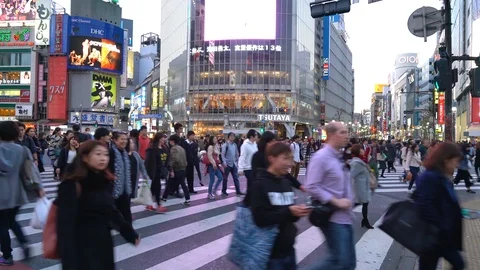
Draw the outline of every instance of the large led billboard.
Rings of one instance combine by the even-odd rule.
[[[28,0],[0,0],[0,21],[31,21],[35,20],[36,16],[36,1]]]
[[[123,69],[123,56],[124,50],[123,46],[124,30],[117,26],[93,19],[80,17],[71,17],[69,44],[69,58],[68,65],[69,69],[93,70],[117,73],[122,75]]]
[[[227,40],[241,40],[248,39],[271,40],[276,39],[276,4],[277,0],[244,0],[240,1],[236,0],[205,0],[205,21],[204,38],[206,41]]]

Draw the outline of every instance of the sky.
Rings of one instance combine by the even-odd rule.
[[[359,4],[353,4],[350,13],[345,14],[345,24],[349,39],[347,43],[353,55],[353,67],[355,71],[355,112],[370,108],[371,96],[374,91],[374,84],[383,84],[388,82],[388,76],[393,70],[394,61],[397,54],[408,53],[418,53],[420,65],[433,55],[436,41],[436,35],[429,36],[427,44],[422,38],[415,37],[408,31],[407,20],[411,13],[422,6],[430,6],[439,9],[442,2],[438,0],[385,0],[371,4],[366,0],[360,0]],[[134,50],[139,50],[140,36],[145,33],[151,32],[160,34],[160,28],[161,0],[119,0],[122,11],[122,17],[134,20]],[[53,0],[56,2],[70,11],[70,0]]]

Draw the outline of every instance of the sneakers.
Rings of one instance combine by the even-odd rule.
[[[166,202],[167,202],[167,199],[163,198],[161,198],[161,201]]]
[[[186,200],[186,202],[185,200],[183,204],[186,205],[190,205],[190,200]]]
[[[164,213],[168,211],[167,208],[164,207],[160,205],[156,208],[151,205],[147,206],[146,206],[145,210],[154,212],[159,213]]]
[[[14,264],[13,257],[11,257],[7,259],[3,258],[5,257],[0,257],[0,266],[13,266]]]
[[[208,199],[211,200],[215,200],[215,196],[212,194],[208,194]]]
[[[228,193],[226,192],[222,192],[223,197],[224,196],[228,196]]]

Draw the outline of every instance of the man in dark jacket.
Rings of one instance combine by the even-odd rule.
[[[74,134],[74,136],[78,138],[80,144],[90,139],[88,135],[81,132],[81,129],[79,125],[78,124],[74,124],[72,127]]]
[[[193,131],[188,131],[187,135],[187,139],[182,138],[181,135],[184,129],[182,124],[178,123],[174,125],[175,133],[180,139],[179,145],[184,149],[186,153],[187,161],[186,175],[188,188],[190,193],[196,194],[197,193],[194,189],[194,160],[193,155],[196,155],[193,150],[194,146],[194,142],[195,134]],[[177,191],[179,187],[175,187],[175,191]]]
[[[394,164],[396,156],[396,148],[394,144],[389,140],[388,139],[386,149],[387,147],[387,169],[389,174],[392,169],[395,173],[396,171],[396,167],[395,169]]]

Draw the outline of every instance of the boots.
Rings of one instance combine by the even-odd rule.
[[[364,227],[368,229],[374,229],[374,227],[370,225],[369,221],[367,220],[369,219],[362,219],[361,224],[362,229]]]
[[[374,229],[374,227],[370,225],[368,218],[368,203],[363,203],[362,208],[362,216],[363,218],[361,224],[362,228],[365,227],[368,229]]]

